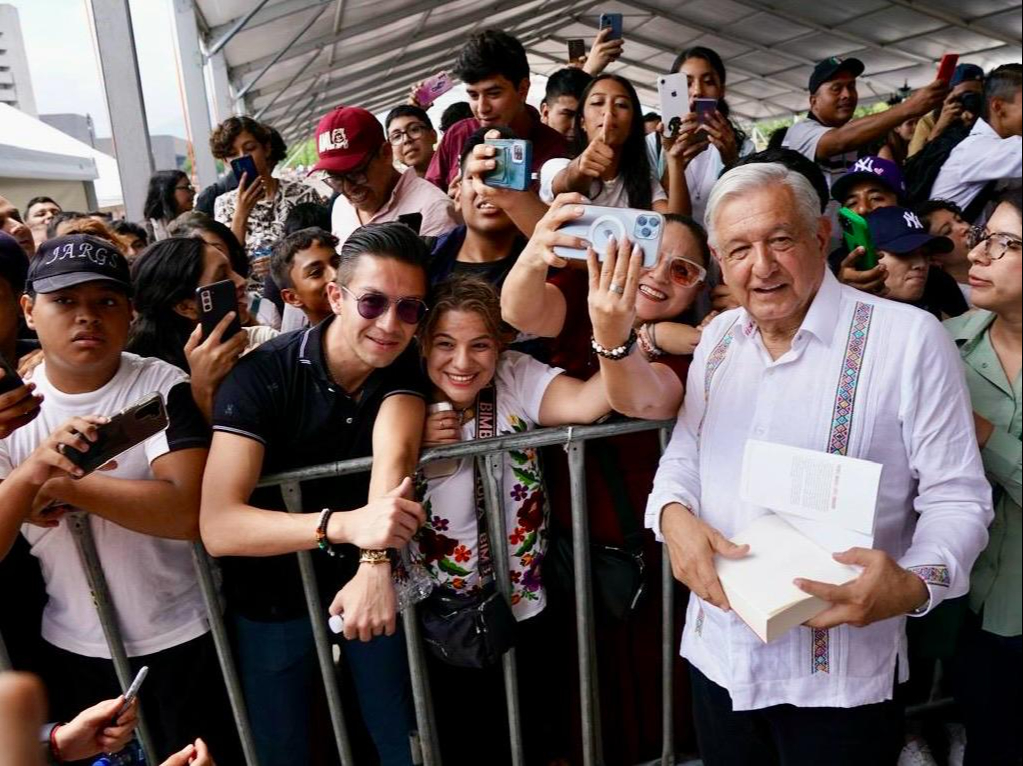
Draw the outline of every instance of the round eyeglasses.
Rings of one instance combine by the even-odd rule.
[[[429,129],[425,124],[419,123],[412,123],[403,130],[396,130],[389,133],[388,138],[389,144],[397,146],[404,142],[406,137],[410,140],[416,140],[424,136]]]
[[[1023,241],[1004,233],[986,233],[982,227],[975,226],[970,229],[968,240],[968,244],[971,250],[983,245],[983,256],[989,261],[996,261],[1001,259],[1011,250],[1016,253],[1020,253],[1023,248]]]
[[[405,324],[417,324],[422,321],[428,311],[428,307],[424,301],[418,298],[406,297],[392,298],[381,293],[369,292],[359,296],[342,284],[341,289],[353,297],[356,301],[358,313],[365,319],[372,320],[377,318],[386,313],[393,302],[397,316]]]

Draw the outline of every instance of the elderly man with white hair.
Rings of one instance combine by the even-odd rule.
[[[684,405],[658,471],[646,513],[647,524],[667,546],[674,575],[692,590],[680,653],[689,660],[698,740],[704,764],[894,764],[902,745],[902,713],[892,700],[894,684],[908,679],[904,617],[926,614],[944,599],[966,594],[971,566],[985,545],[993,508],[977,447],[970,405],[956,351],[937,320],[926,312],[842,286],[825,265],[830,225],[808,180],[778,163],[736,167],[721,178],[709,196],[706,215],[713,253],[740,308],[721,314],[705,330],[689,371]],[[822,614],[765,645],[731,610],[714,567],[714,556],[739,558],[751,552],[728,541],[766,510],[739,499],[739,481],[746,441],[750,438],[882,463],[872,547],[835,552],[835,560],[863,568],[857,579],[841,587],[799,579],[794,584],[831,604]]]

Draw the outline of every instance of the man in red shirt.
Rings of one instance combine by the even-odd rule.
[[[525,103],[530,84],[528,63],[523,45],[514,37],[499,30],[485,30],[472,36],[459,55],[453,71],[465,84],[473,116],[456,123],[446,131],[426,173],[426,179],[447,192],[450,182],[459,175],[459,162],[464,142],[480,127],[508,126],[518,137],[532,141],[532,172],[537,173],[544,162],[552,158],[569,156],[566,141],[562,135],[542,123],[538,111]]]

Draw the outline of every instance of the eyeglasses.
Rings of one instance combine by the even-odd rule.
[[[357,296],[347,287],[342,285],[341,289],[351,295],[356,300],[358,313],[365,319],[371,320],[379,317],[388,311],[389,307],[393,302],[399,320],[407,324],[415,325],[422,321],[429,309],[425,302],[419,298],[409,297],[401,297],[393,299],[386,295],[372,292]]]
[[[189,193],[194,193],[195,189],[193,185],[188,184],[183,186],[176,186],[175,189],[177,191],[185,191]]]
[[[372,158],[361,167],[346,173],[338,173],[329,171],[325,171],[323,175],[324,182],[334,191],[341,192],[345,184],[349,186],[362,186],[368,183],[368,168]]]
[[[1002,259],[1010,249],[1017,254],[1023,251],[1023,241],[1004,233],[986,233],[982,227],[972,226],[968,236],[968,244],[972,251],[983,244],[983,255],[989,261],[996,261]]]
[[[416,140],[422,137],[430,129],[425,124],[419,123],[412,123],[403,130],[395,130],[388,135],[388,140],[391,145],[397,146],[404,142],[406,137],[410,140]]]
[[[669,264],[669,272],[671,280],[677,284],[684,287],[692,287],[704,281],[706,277],[706,269],[693,261],[681,256],[677,256],[672,258]]]

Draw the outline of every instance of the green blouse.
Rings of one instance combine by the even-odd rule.
[[[996,316],[988,311],[978,310],[945,321],[944,325],[959,347],[974,411],[994,425],[994,430],[981,452],[984,466],[993,490],[994,519],[989,529],[990,540],[987,547],[978,558],[971,574],[970,606],[976,612],[983,610],[983,629],[999,635],[1016,636],[1023,633],[1023,520],[1021,514],[1021,374],[1010,383],[993,348],[988,331]]]

